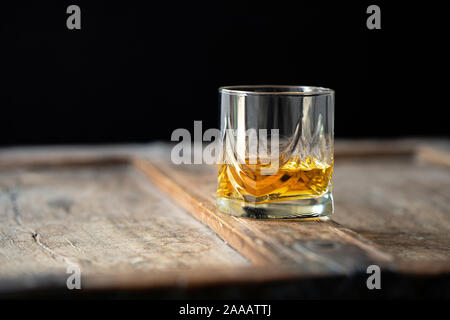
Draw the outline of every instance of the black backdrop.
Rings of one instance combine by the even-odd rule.
[[[192,130],[194,120],[203,120],[203,128],[217,127],[219,114],[217,88],[222,85],[243,84],[294,84],[326,86],[336,90],[336,137],[449,136],[446,99],[448,40],[446,10],[441,2],[414,3],[409,1],[394,2],[308,1],[237,2],[147,1],[145,5],[136,1],[97,1],[83,2],[74,0],[53,2],[39,1],[2,3],[0,11],[1,35],[0,78],[0,144],[104,143],[169,140],[172,130],[182,127]],[[81,30],[67,30],[66,25],[66,7],[74,3],[81,7]],[[381,9],[382,30],[368,30],[366,26],[368,4],[378,4]]]

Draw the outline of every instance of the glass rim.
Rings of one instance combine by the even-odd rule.
[[[219,92],[234,95],[241,95],[245,96],[250,95],[279,95],[312,96],[334,94],[334,90],[328,88],[315,86],[289,85],[234,85],[232,86],[223,86],[219,87]]]

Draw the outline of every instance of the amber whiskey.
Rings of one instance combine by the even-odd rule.
[[[218,178],[218,184],[217,197],[239,200],[252,203],[264,203],[284,200],[307,199],[319,196],[327,192],[333,173],[333,162],[330,164],[324,164],[314,159],[308,158],[302,161],[297,157],[291,159],[280,165],[279,170],[274,175],[265,175],[261,174],[261,169],[270,165],[261,163],[253,164],[248,164],[248,160],[245,164],[236,165],[228,164],[223,164],[219,165]]]

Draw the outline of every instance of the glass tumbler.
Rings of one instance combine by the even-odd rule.
[[[305,86],[229,86],[219,88],[221,99],[221,154],[218,161],[218,175],[217,206],[222,211],[236,216],[261,219],[278,219],[311,218],[331,215],[334,209],[332,193],[334,122],[334,91],[328,88]]]

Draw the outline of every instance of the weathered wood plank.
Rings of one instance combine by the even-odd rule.
[[[173,166],[160,150],[146,160],[136,157],[136,165],[149,175],[154,182],[180,205],[208,225],[240,252],[255,263],[299,263],[308,272],[312,270],[323,270],[319,260],[325,263],[330,272],[350,270],[373,260],[395,269],[395,263],[407,272],[409,261],[428,261],[430,267],[440,263],[450,261],[450,240],[449,236],[450,202],[448,195],[450,188],[450,173],[447,169],[415,161],[419,145],[412,143],[404,151],[398,152],[391,145],[384,153],[364,151],[364,158],[357,151],[355,156],[351,156],[351,142],[337,144],[345,147],[346,152],[337,152],[335,184],[336,213],[330,221],[319,220],[306,222],[256,221],[232,217],[218,211],[215,207],[215,197],[216,179],[214,166],[197,165]],[[315,244],[322,242],[325,246],[342,248],[320,252]],[[424,263],[424,273],[427,267]]]
[[[0,168],[11,168],[37,166],[58,166],[117,163],[128,163],[131,157],[144,156],[149,153],[162,152],[167,152],[168,143],[155,142],[150,144],[104,145],[97,146],[93,145],[53,146],[23,147],[0,148]],[[448,140],[442,139],[400,139],[396,140],[337,140],[335,144],[335,155],[336,159],[381,156],[416,156],[426,163],[437,164],[447,163],[450,156],[450,144]]]
[[[334,194],[336,203],[336,213],[332,219],[381,245],[384,251],[394,254],[398,258],[411,262],[426,261],[430,264],[437,262],[450,262],[450,170],[444,167],[429,165],[409,157],[388,158],[354,159],[350,161],[336,161]]]
[[[102,165],[110,163],[128,163],[131,154],[138,155],[147,148],[143,145],[115,145],[90,146],[84,145],[82,146],[52,146],[30,147],[12,147],[0,149],[0,169],[4,169],[30,167],[37,167],[42,166],[46,167],[53,166],[62,166],[98,164]]]
[[[262,221],[238,218],[218,211],[215,206],[216,170],[215,166],[199,165],[173,165],[167,158],[167,153],[166,157],[150,156],[145,160],[140,157],[135,160],[136,165],[146,173],[156,185],[166,192],[181,206],[210,227],[221,237],[255,264],[268,265],[297,265],[300,272],[311,275],[318,273],[337,274],[357,272],[362,270],[372,263],[387,264],[391,262],[391,257],[377,249],[373,244],[343,227],[326,219],[317,219],[309,221]]]
[[[450,167],[450,144],[446,141],[438,141],[432,144],[420,144],[416,149],[416,156],[419,161],[426,163]]]
[[[449,272],[449,172],[446,159],[449,141],[400,140],[396,141],[336,141],[335,187],[336,213],[331,220],[318,220],[303,222],[281,221],[256,221],[236,218],[216,211],[214,201],[216,184],[215,167],[201,166],[174,167],[167,158],[169,146],[162,144],[128,146],[19,148],[0,149],[0,288],[6,291],[51,286],[65,287],[67,263],[75,263],[82,267],[84,288],[123,288],[203,285],[209,283],[277,281],[346,274],[365,270],[367,264],[378,263],[385,269],[410,274],[440,274]],[[197,222],[153,187],[143,175],[130,167],[130,163],[135,164],[182,207],[211,228],[250,261],[252,265],[220,241],[212,231]]]
[[[136,272],[187,272],[201,268],[220,268],[243,267],[250,265],[244,258],[224,243],[208,228],[177,207],[155,188],[140,172],[127,165],[13,169],[0,171],[0,283],[9,279],[23,279],[22,287],[33,286],[40,278],[65,279],[60,285],[65,285],[67,267],[74,264],[80,268],[85,286],[89,287],[89,278],[94,280],[102,275],[121,274],[131,276]]]

